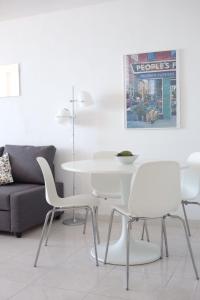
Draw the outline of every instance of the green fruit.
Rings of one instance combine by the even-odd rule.
[[[119,156],[133,156],[132,152],[127,150],[125,150],[120,152],[116,155]]]

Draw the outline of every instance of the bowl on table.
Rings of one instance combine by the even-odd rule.
[[[132,164],[138,157],[138,155],[132,155],[130,156],[116,156],[118,160],[121,164]]]

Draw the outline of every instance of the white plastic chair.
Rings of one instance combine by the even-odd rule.
[[[188,220],[186,212],[186,209],[185,209],[187,205],[192,204],[200,205],[200,202],[196,201],[194,201],[197,197],[199,195],[200,189],[200,152],[191,153],[187,160],[187,168],[183,168],[182,170],[181,179],[181,185],[182,201],[182,205],[186,223],[187,228],[189,236],[191,236],[191,234]]]
[[[119,175],[115,175],[113,174],[109,175],[105,174],[92,174],[91,177],[92,195],[100,200],[101,199],[107,200],[108,199],[119,199],[121,198],[120,187],[120,179]],[[95,152],[93,155],[93,159],[104,159],[102,160],[111,159],[115,159],[117,152],[111,151],[98,151],[100,152]],[[86,214],[85,222],[83,232],[84,234],[86,230],[87,216],[87,212]],[[97,228],[97,238],[99,244],[100,242],[100,237],[98,227]],[[98,219],[98,205],[97,207],[96,205],[95,210],[96,219]]]
[[[97,246],[96,239],[96,230],[95,217],[93,211],[93,207],[97,205],[96,198],[90,195],[77,195],[69,197],[60,198],[57,193],[53,176],[50,168],[47,161],[42,157],[37,157],[37,161],[42,171],[45,183],[45,188],[46,202],[53,207],[46,215],[45,221],[43,227],[42,232],[37,251],[36,256],[34,263],[34,267],[36,267],[42,244],[46,233],[46,240],[45,245],[47,245],[49,235],[54,215],[56,211],[61,211],[66,210],[70,208],[84,208],[91,212],[94,243],[95,254],[96,264],[98,266]],[[49,226],[47,230],[47,225],[50,218]]]
[[[178,163],[169,161],[159,161],[157,162],[151,162],[145,163],[138,168],[132,179],[128,207],[129,208],[117,206],[113,207],[110,220],[104,263],[106,263],[109,249],[110,238],[114,213],[116,212],[127,217],[127,232],[126,255],[126,275],[127,273],[126,289],[129,290],[129,259],[130,237],[130,232],[132,225],[135,221],[160,218],[162,223],[161,236],[161,259],[163,256],[163,231],[165,242],[167,241],[166,232],[164,229],[164,222],[166,217],[172,217],[180,220],[184,228],[186,238],[195,274],[197,279],[199,278],[193,254],[184,219],[176,215],[171,215],[172,212],[175,212],[181,203],[180,178],[180,168]]]

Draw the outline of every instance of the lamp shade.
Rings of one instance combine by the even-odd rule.
[[[88,92],[84,91],[80,91],[78,95],[78,99],[80,107],[81,106],[87,106],[92,104],[92,100],[90,94]]]
[[[58,123],[62,124],[66,122],[67,122],[71,115],[69,110],[65,108],[63,108],[59,110],[56,115],[55,118],[57,122]]]

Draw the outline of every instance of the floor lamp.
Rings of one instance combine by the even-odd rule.
[[[72,87],[72,99],[69,101],[71,105],[71,109],[65,108],[61,109],[57,114],[56,117],[56,121],[61,124],[65,124],[67,122],[71,119],[72,123],[72,159],[74,162],[75,158],[75,129],[76,109],[76,105],[79,101],[80,104],[87,105],[89,102],[88,96],[86,92],[81,92],[78,100],[75,96],[75,89],[76,88]],[[85,218],[82,218],[75,213],[75,209],[73,209],[73,213],[72,217],[64,220],[62,224],[69,225],[75,225],[73,226],[79,225],[83,225],[85,222]],[[72,184],[72,192],[74,196],[75,194],[75,173],[73,173]]]

